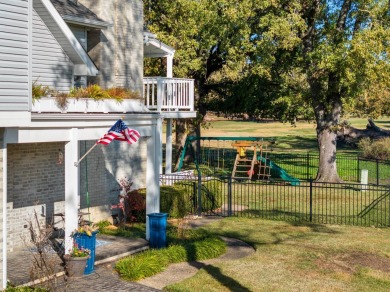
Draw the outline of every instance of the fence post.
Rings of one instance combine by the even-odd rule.
[[[357,157],[357,177],[356,181],[359,182],[360,182],[360,158],[358,154]]]
[[[193,187],[193,199],[192,197],[193,202],[194,214],[196,210],[197,212],[198,207],[197,202],[197,183],[195,182],[192,183]]]
[[[379,162],[377,158],[376,160],[376,177],[377,185],[379,185]]]
[[[198,216],[201,216],[202,212],[202,197],[201,199],[202,193],[202,180],[200,172],[198,170],[198,187],[197,191],[198,199],[198,211],[197,209]]]
[[[228,178],[228,216],[229,218],[232,214],[232,178],[230,175]]]
[[[310,181],[310,210],[309,221],[312,222],[312,217],[313,213],[312,215],[313,211],[312,213],[313,203],[313,180],[311,177],[309,181]]]
[[[306,159],[306,164],[307,178],[305,179],[309,179],[310,176],[309,171],[310,159],[309,152],[307,152]]]

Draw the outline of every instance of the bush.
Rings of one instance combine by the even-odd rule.
[[[191,230],[190,237],[186,239],[171,239],[172,243],[167,248],[161,249],[152,249],[123,259],[117,262],[115,267],[120,276],[130,281],[136,281],[146,277],[149,277],[163,271],[169,264],[190,261],[194,261],[208,259],[217,257],[226,252],[226,245],[221,239],[201,229]],[[170,235],[177,234],[174,227],[169,227]]]
[[[222,205],[222,194],[223,182],[213,179],[215,180],[205,181],[207,182],[202,182],[202,187],[201,191],[202,197],[201,196],[202,204],[202,212],[207,212],[215,210],[221,207]],[[194,206],[197,206],[197,190],[198,188],[196,183],[196,186],[195,195],[193,199],[194,201]]]
[[[48,86],[44,86],[41,84],[37,84],[37,81],[34,81],[32,85],[32,96],[33,100],[37,100],[40,99],[40,98],[48,95],[50,91],[50,89]]]
[[[372,141],[368,138],[364,138],[359,141],[358,146],[360,150],[362,150],[363,154],[362,152],[363,157],[370,159],[390,160],[390,138],[383,138],[378,140]]]
[[[125,207],[127,219],[131,222],[145,222],[146,218],[146,189],[143,193],[143,190],[135,190],[128,192],[126,197],[125,198]]]
[[[170,218],[184,218],[187,214],[191,212],[191,208],[192,206],[189,194],[184,185],[177,184],[173,186],[160,186],[160,207],[161,211],[169,214]]]

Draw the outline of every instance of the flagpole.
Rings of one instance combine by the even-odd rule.
[[[80,159],[76,162],[74,164],[77,168],[79,164],[94,148],[99,144],[97,143],[95,143]]]

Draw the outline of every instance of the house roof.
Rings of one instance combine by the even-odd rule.
[[[100,18],[92,11],[77,1],[63,0],[50,0],[53,5],[61,16],[66,22],[76,24],[97,28],[105,28],[111,26],[111,24],[105,21]]]
[[[156,35],[146,30],[144,30],[144,57],[151,57],[149,58],[158,57],[162,57],[173,56],[175,52],[175,49],[169,46],[157,39]]]
[[[74,35],[68,26],[62,18],[50,0],[34,0],[33,5],[34,9],[38,14],[60,45],[70,59],[74,64],[74,75],[92,76],[96,76],[99,72],[97,68]]]

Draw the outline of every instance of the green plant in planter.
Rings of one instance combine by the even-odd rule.
[[[139,92],[130,90],[131,89],[117,87],[113,87],[106,90],[108,95],[112,98],[117,100],[119,102],[123,101],[125,99],[140,99],[142,98]]]
[[[50,92],[50,88],[41,84],[37,84],[37,80],[33,82],[32,87],[32,95],[33,101],[37,100],[44,96],[47,96]]]
[[[107,98],[111,98],[110,97],[106,91],[102,89],[99,85],[95,84],[88,86],[84,88],[73,88],[70,92],[70,96],[76,98],[91,98],[95,100],[99,100]]]

